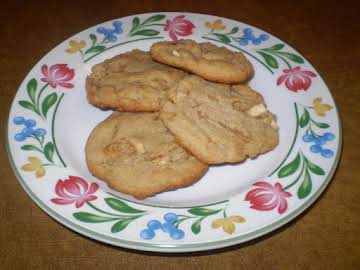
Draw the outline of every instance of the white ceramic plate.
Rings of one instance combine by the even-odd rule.
[[[213,249],[237,244],[265,234],[283,225],[298,215],[314,202],[329,182],[335,170],[341,149],[341,131],[339,118],[334,101],[326,85],[314,68],[297,52],[285,43],[264,31],[237,21],[207,15],[187,13],[148,13],[113,20],[90,28],[69,38],[52,50],[36,64],[23,81],[15,97],[10,111],[7,132],[7,144],[9,157],[17,177],[27,193],[49,215],[61,223],[79,233],[106,243],[134,249],[167,252],[183,252]],[[104,182],[91,176],[86,166],[84,155],[85,142],[91,130],[112,112],[103,112],[87,103],[84,82],[93,65],[113,56],[134,49],[149,50],[152,43],[161,40],[173,40],[186,38],[201,42],[211,42],[235,51],[242,51],[254,65],[255,75],[249,84],[263,95],[269,110],[277,115],[281,142],[273,151],[236,165],[211,166],[208,173],[192,186],[165,193],[140,201],[110,189]]]

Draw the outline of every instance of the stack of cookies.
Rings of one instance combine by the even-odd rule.
[[[86,81],[87,98],[90,103],[99,108],[115,110],[112,115],[96,126],[88,139],[85,152],[88,168],[93,175],[107,182],[110,187],[116,190],[133,196],[138,199],[143,199],[161,192],[188,186],[200,179],[206,172],[210,164],[239,163],[248,157],[253,158],[260,154],[270,151],[278,144],[278,129],[275,116],[267,110],[262,96],[245,84],[254,74],[252,65],[242,53],[233,51],[207,43],[197,43],[191,40],[182,40],[174,42],[165,41],[153,44],[149,53],[138,50],[134,50],[117,56],[94,66]]]

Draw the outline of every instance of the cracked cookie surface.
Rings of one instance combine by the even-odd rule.
[[[149,53],[138,50],[134,50],[129,52],[119,55],[93,66],[91,74],[87,77],[86,82],[87,100],[93,105],[102,109],[111,109],[119,111],[158,111],[166,96],[166,92],[169,88],[183,77],[186,74],[180,70],[162,64],[155,61],[150,57]]]
[[[95,127],[88,139],[85,151],[87,164],[90,171],[93,175],[107,182],[110,187],[116,190],[133,196],[138,199],[143,199],[164,191],[176,189],[190,185],[198,180],[207,170],[208,166],[200,161],[189,153],[175,142],[175,138],[163,124],[159,117],[159,113],[141,113],[115,112]]]
[[[224,47],[219,47],[211,43],[197,43],[191,40],[180,40],[175,42],[167,41],[163,41],[152,44],[150,52],[152,58],[159,62],[183,69],[211,81],[231,84],[240,83],[248,80],[252,77],[254,72],[252,64],[247,59],[241,52],[232,51]]]
[[[160,116],[164,123],[175,136],[178,142],[200,160],[209,164],[232,163],[240,162],[247,157],[253,158],[274,148],[278,143],[278,131],[275,115],[267,111],[264,101],[261,95],[245,85],[236,85],[232,86],[210,82],[195,76],[188,76],[182,80],[168,92],[169,101],[164,104]]]

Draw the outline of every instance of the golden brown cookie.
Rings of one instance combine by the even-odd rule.
[[[241,52],[235,52],[223,47],[219,47],[210,43],[197,43],[191,40],[180,40],[175,42],[169,41],[163,41],[152,44],[150,52],[152,58],[159,62],[183,69],[211,81],[231,84],[240,83],[248,80],[254,75],[253,66]]]
[[[207,170],[208,166],[200,161],[190,154],[175,142],[175,138],[163,124],[159,117],[159,113],[126,113],[114,112],[111,116],[96,126],[89,137],[87,142],[85,151],[87,164],[90,171],[93,175],[107,182],[110,187],[116,190],[133,196],[138,199],[143,199],[164,191],[176,189],[190,185],[198,180]]]
[[[87,98],[90,103],[102,109],[113,109],[119,111],[157,111],[159,110],[168,89],[185,75],[185,73],[169,66],[164,65],[152,60],[149,53],[138,50],[135,50],[116,56],[92,67],[92,73],[87,77],[86,82]]]
[[[261,95],[244,85],[232,86],[210,82],[195,76],[188,76],[181,81],[172,89],[168,91],[169,101],[165,103],[160,114],[161,118],[180,144],[202,161],[209,164],[234,163],[241,161],[247,157],[253,158],[274,148],[278,143],[278,133],[275,116],[267,111]]]

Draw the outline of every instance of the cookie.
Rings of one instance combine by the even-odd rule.
[[[247,86],[239,85],[232,86],[210,82],[196,76],[187,76],[172,89],[168,91],[169,101],[164,104],[160,116],[164,123],[175,136],[178,142],[200,160],[209,164],[232,163],[240,162],[247,157],[253,158],[274,148],[278,143],[278,129],[275,116],[266,109],[262,96]]]
[[[253,75],[254,71],[252,65],[241,52],[235,52],[223,47],[219,47],[210,43],[197,43],[191,40],[180,40],[175,42],[165,41],[154,43],[151,47],[150,53],[152,58],[159,62],[173,66],[188,71],[208,80],[216,82],[232,84],[239,83],[249,80]]]
[[[161,192],[188,186],[197,181],[207,170],[208,166],[197,159],[177,144],[174,137],[163,124],[159,117],[159,113],[144,113],[114,112],[113,114],[95,127],[88,139],[85,151],[87,164],[90,171],[93,175],[107,182],[109,186],[115,190],[131,195],[138,199],[143,199]]]
[[[86,82],[87,98],[90,103],[102,109],[111,109],[119,111],[157,111],[159,110],[168,89],[185,75],[185,73],[169,66],[153,61],[148,52],[144,52],[139,50],[135,50],[116,56],[92,67],[92,73],[87,77]]]

